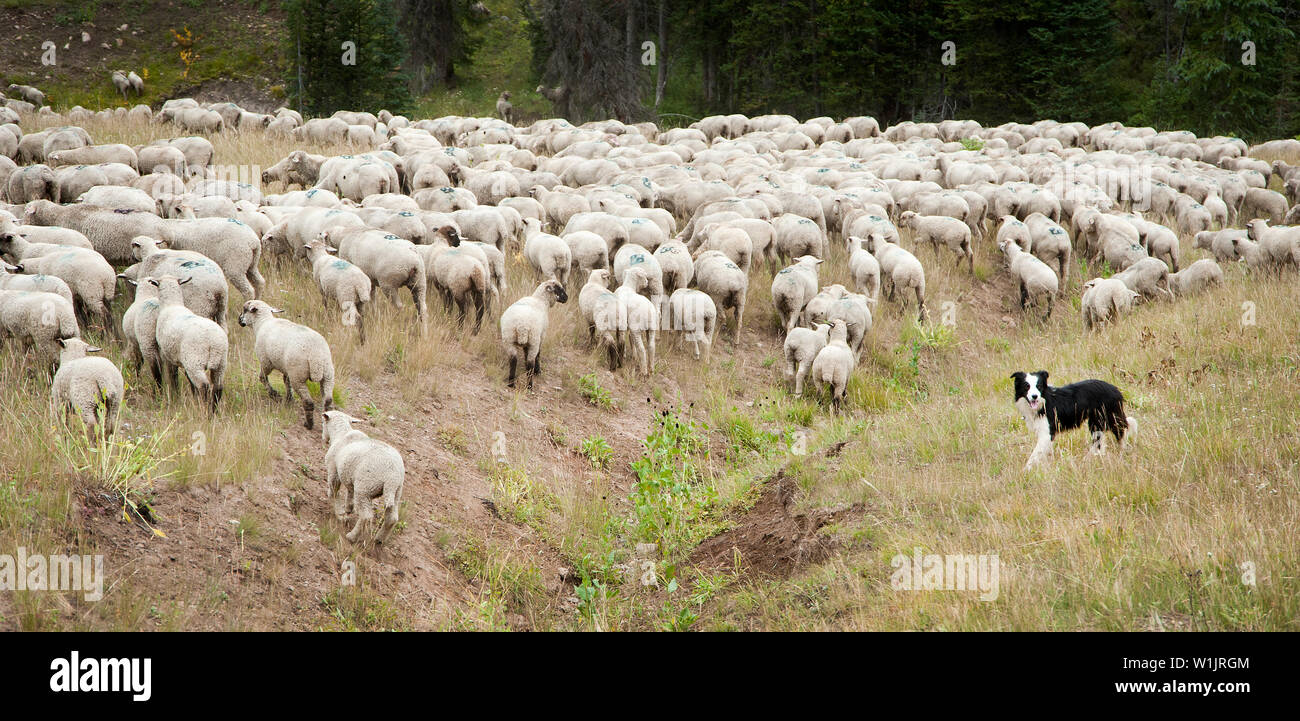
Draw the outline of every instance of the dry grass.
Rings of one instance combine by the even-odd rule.
[[[577,586],[603,586],[573,605],[548,597],[540,558],[453,523],[443,560],[479,590],[432,613],[443,627],[784,629],[1293,629],[1300,614],[1294,529],[1300,526],[1296,495],[1298,429],[1293,392],[1300,375],[1294,330],[1300,326],[1300,292],[1295,277],[1262,279],[1230,266],[1225,287],[1200,297],[1140,307],[1111,327],[1085,334],[1077,309],[1081,273],[1074,273],[1050,321],[1021,316],[999,256],[987,241],[977,247],[976,279],[926,248],[914,250],[925,265],[933,323],[918,328],[915,313],[882,300],[844,413],[835,417],[813,400],[791,398],[782,384],[780,342],[767,269],[751,274],[745,332],[737,345],[724,325],[710,367],[701,367],[665,333],[654,377],[642,381],[630,366],[614,374],[586,340],[572,287],[570,304],[553,309],[540,382],[559,396],[504,391],[505,363],[493,317],[476,337],[459,329],[432,296],[428,336],[417,337],[409,295],[401,309],[381,298],[371,306],[365,346],[322,303],[305,264],[267,262],[268,301],[327,336],[339,371],[337,398],[353,415],[375,415],[376,434],[387,435],[391,421],[436,405],[439,424],[424,430],[429,440],[466,461],[446,473],[482,476],[498,511],[577,572]],[[800,510],[862,503],[861,510],[822,530],[840,545],[833,557],[782,580],[695,573],[682,553],[659,559],[660,589],[644,589],[625,575],[633,557],[630,461],[648,430],[646,408],[673,405],[709,426],[701,482],[715,500],[686,538],[693,543],[732,523],[731,512],[752,504],[767,477],[783,467],[798,481]],[[269,399],[258,381],[251,333],[233,321],[243,300],[235,293],[230,306],[231,369],[220,415],[212,420],[186,391],[169,400],[124,363],[121,344],[107,341],[107,355],[123,368],[129,386],[123,434],[172,428],[159,449],[172,476],[156,485],[159,495],[245,484],[266,476],[282,453],[284,429],[301,422],[301,410]],[[47,383],[9,346],[0,349],[0,552],[14,547],[93,550],[78,498],[89,490],[77,475],[54,460],[56,427],[47,412]],[[1048,368],[1056,383],[1100,376],[1123,387],[1140,426],[1130,451],[1086,458],[1083,433],[1061,436],[1053,466],[1025,474],[1030,439],[1010,404],[1010,372]],[[187,627],[204,608],[226,609],[230,628],[250,628],[253,608],[226,608],[220,577],[199,575],[190,590],[199,605],[166,604],[125,576],[100,605],[67,607],[55,593],[0,596],[0,626],[27,628]],[[918,547],[932,553],[998,554],[1002,569],[999,600],[981,603],[972,593],[893,591],[890,558]],[[370,589],[322,600],[323,628],[411,626]],[[250,178],[294,149],[288,141],[226,133],[213,137],[220,165],[245,167]],[[545,440],[512,440],[504,466],[491,461],[485,411],[510,421],[545,420]],[[615,456],[609,469],[583,469],[541,459],[572,456],[585,436],[608,438]],[[273,549],[273,524],[253,521],[269,548],[246,544],[239,552],[262,558],[273,582],[295,567],[295,557]],[[94,121],[86,127],[99,142],[143,143],[165,130]],[[512,249],[503,305],[531,292],[538,279]],[[578,380],[589,373],[613,397],[616,409],[587,407]],[[849,285],[843,245],[836,241],[820,280]],[[790,456],[787,444],[799,432],[808,433],[808,457]],[[346,558],[346,545],[323,523],[321,542]],[[552,411],[557,398],[587,409],[581,419]],[[1243,302],[1255,303],[1256,326],[1242,326]],[[1254,587],[1239,581],[1245,561],[1257,567]],[[817,452],[843,440],[849,443],[832,459]],[[130,303],[124,292],[114,304],[118,314]],[[1185,261],[1199,257],[1184,238]],[[681,588],[667,593],[670,574]],[[451,390],[477,388],[472,398]]]

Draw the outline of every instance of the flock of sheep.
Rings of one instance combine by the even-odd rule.
[[[1239,260],[1268,273],[1300,267],[1300,228],[1286,227],[1299,215],[1300,168],[1253,159],[1239,139],[1140,128],[1047,121],[987,128],[970,121],[906,122],[881,130],[875,119],[713,116],[681,129],[603,120],[578,127],[556,118],[517,128],[502,119],[451,117],[413,121],[392,114],[344,111],[307,121],[290,109],[258,115],[231,104],[169,100],[156,113],[148,106],[55,114],[34,88],[11,86],[0,121],[0,334],[37,350],[35,368],[51,368],[53,403],[111,431],[124,396],[121,372],[79,337],[87,324],[124,344],[138,371],[147,365],[155,383],[174,387],[179,370],[215,413],[222,397],[231,335],[226,316],[231,285],[244,298],[238,324],[251,329],[262,382],[274,397],[268,374],[281,372],[288,397],[299,394],[307,429],[315,425],[316,405],[307,382],[320,384],[331,495],[340,519],[351,505],[358,519],[348,539],[356,542],[374,497],[384,498],[381,543],[396,522],[404,474],[400,453],[351,426],[354,419],[331,407],[335,372],[329,344],[319,331],[284,319],[264,300],[263,260],[310,270],[324,301],[365,342],[366,312],[380,290],[400,309],[410,294],[412,333],[425,334],[430,289],[472,334],[496,313],[511,387],[522,370],[532,388],[551,315],[574,289],[589,338],[618,370],[630,352],[640,375],[654,374],[659,333],[676,332],[706,362],[722,322],[739,339],[751,280],[771,276],[771,300],[782,327],[786,378],[800,395],[809,376],[840,405],[882,295],[927,320],[926,272],[951,256],[956,272],[973,274],[976,244],[996,245],[1018,286],[1021,308],[1038,302],[1049,315],[1078,257],[1106,263],[1114,274],[1082,282],[1082,316],[1087,327],[1112,320],[1141,298],[1186,295],[1222,281],[1221,263]],[[357,153],[325,157],[298,148],[262,173],[262,186],[280,185],[281,194],[217,177],[211,132],[269,133],[311,144],[348,143]],[[113,115],[175,131],[146,145],[98,144],[76,121]],[[536,287],[507,306],[506,260],[517,249],[536,275]],[[824,263],[844,263],[852,288],[818,280]],[[119,320],[110,309],[120,281],[134,287],[134,300]],[[1182,239],[1212,255],[1184,265]],[[46,116],[69,123],[29,132],[22,126]],[[1278,140],[1267,151],[1297,152],[1300,143]],[[1273,173],[1282,177],[1286,195],[1267,189]]]

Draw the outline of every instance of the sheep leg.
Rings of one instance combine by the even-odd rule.
[[[508,387],[515,388],[516,376],[516,372],[518,357],[517,351],[511,350],[509,361]]]
[[[352,543],[356,543],[364,526],[369,520],[372,512],[371,503],[371,499],[366,496],[368,494],[353,492],[353,510],[356,516],[356,520],[354,526],[345,536],[348,541]]]
[[[246,279],[251,283],[254,294],[254,298],[261,298],[264,292],[266,282],[255,262],[249,269],[246,274]]]
[[[212,413],[215,414],[217,406],[223,396],[224,390],[224,380],[225,368],[216,368],[211,370],[211,384],[210,388],[212,400]]]
[[[306,379],[304,376],[297,384],[297,391],[299,396],[302,401],[305,415],[304,422],[304,427],[310,430],[314,428],[315,404],[314,399],[309,390],[306,384]],[[289,388],[289,379],[285,378],[286,388]],[[324,385],[322,382],[322,394]]]
[[[267,389],[269,396],[273,399],[278,399],[280,394],[272,385],[269,379],[269,375],[273,367],[269,362],[263,361],[261,365],[260,379]],[[288,383],[288,379],[285,377],[286,386],[286,390],[289,391]]]
[[[632,338],[634,350],[639,370],[642,375],[647,375],[647,356],[645,342],[643,336],[643,332],[632,332]]]
[[[332,503],[335,517],[340,520],[344,519],[346,512],[345,495],[341,492],[339,475],[335,467],[332,464],[327,470],[327,477],[330,491],[329,496]]]
[[[656,357],[657,331],[653,330],[646,331],[648,339],[648,347],[647,374],[653,373]]]
[[[231,285],[235,287],[246,299],[254,299],[258,296],[254,287],[246,277],[242,276],[228,277]]]
[[[1024,281],[1022,279],[1019,284],[1020,300],[1020,305],[1022,312],[1026,311],[1028,295]]]

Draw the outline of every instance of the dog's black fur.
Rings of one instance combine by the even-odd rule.
[[[1044,369],[1032,374],[1017,372],[1010,376],[1015,382],[1013,402],[1020,401],[1030,390],[1029,375],[1037,376],[1037,389],[1041,395],[1042,401],[1036,410],[1038,414],[1046,416],[1052,438],[1059,432],[1078,428],[1086,421],[1092,434],[1111,432],[1120,443],[1128,429],[1128,420],[1125,413],[1123,393],[1115,386],[1102,380],[1089,379],[1059,387],[1051,387],[1047,382],[1049,374]]]

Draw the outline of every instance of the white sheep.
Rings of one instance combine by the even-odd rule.
[[[440,291],[446,308],[450,311],[454,305],[457,311],[457,323],[461,329],[472,308],[476,318],[473,334],[479,332],[493,286],[487,258],[483,250],[494,246],[464,244],[454,226],[445,226],[434,232],[435,243],[429,246],[416,246],[416,250],[425,258],[431,281]]]
[[[1253,254],[1257,258],[1267,258],[1267,260],[1253,260],[1244,253],[1240,253],[1251,265],[1267,267],[1279,273],[1286,267],[1300,268],[1300,227],[1283,226],[1269,227],[1269,221],[1262,219],[1253,219],[1246,224],[1249,238],[1258,244],[1258,252]]]
[[[0,252],[13,258],[27,273],[53,276],[62,279],[73,293],[75,307],[83,319],[97,318],[101,328],[107,331],[115,331],[115,319],[111,312],[111,304],[116,292],[116,274],[110,264],[95,251],[77,247],[47,244],[30,243],[20,235],[0,229]]]
[[[51,370],[61,350],[58,340],[79,337],[80,333],[75,316],[73,304],[58,294],[20,290],[0,290],[0,338],[14,338],[20,342],[25,353],[35,348],[39,363]]]
[[[711,356],[711,350],[717,327],[717,310],[713,300],[708,294],[698,290],[686,288],[677,288],[670,296],[668,306],[668,315],[667,328],[682,332],[685,340],[692,343],[695,359],[700,360],[700,344],[704,343],[704,360],[707,364]]]
[[[62,349],[58,369],[51,384],[51,410],[75,413],[83,422],[92,438],[99,421],[99,406],[104,406],[103,420],[105,436],[111,436],[116,428],[118,415],[123,401],[125,386],[121,372],[109,359],[86,355],[101,351],[76,337],[58,340]]]
[[[6,263],[0,262],[0,290],[17,290],[54,293],[62,297],[70,303],[74,303],[74,297],[67,283],[60,278],[53,276],[40,274],[36,275],[29,275],[21,274],[25,269],[20,265],[10,266]]]
[[[654,252],[654,258],[660,267],[664,293],[671,295],[680,289],[688,288],[694,277],[694,264],[690,253],[685,244],[675,239],[670,239],[658,247]]]
[[[1069,235],[1063,226],[1041,213],[1032,213],[1025,218],[1024,223],[1028,229],[1032,240],[1031,248],[1023,248],[1055,270],[1062,284],[1067,280],[1073,248]]]
[[[332,300],[339,307],[342,314],[341,324],[346,327],[357,325],[360,343],[365,344],[365,305],[371,301],[372,285],[370,279],[361,269],[349,262],[333,256],[334,249],[330,248],[326,242],[318,238],[305,245],[308,260],[311,264],[313,277],[321,291],[323,304],[327,309]]]
[[[384,510],[383,521],[375,539],[375,545],[382,545],[398,522],[405,471],[402,455],[389,444],[371,438],[363,432],[352,428],[352,423],[360,421],[341,411],[331,410],[324,413],[323,436],[328,448],[325,459],[327,480],[335,516],[341,521],[345,519],[349,504],[356,515],[355,525],[345,536],[350,543],[356,543],[363,527],[372,515],[372,503],[375,498],[382,498]]]
[[[608,289],[609,273],[608,269],[595,269],[589,275],[587,281],[580,291],[578,300],[580,311],[588,328],[590,341],[606,348],[611,372],[617,370],[623,363],[625,335],[628,325],[626,307],[618,295]]]
[[[522,358],[528,378],[528,388],[532,389],[534,378],[540,374],[540,353],[549,321],[549,309],[557,302],[562,303],[567,302],[568,296],[562,284],[558,280],[550,279],[540,284],[533,293],[518,300],[503,312],[500,321],[501,339],[509,360],[508,386],[514,388],[518,363]]]
[[[912,211],[904,211],[900,217],[900,225],[911,228],[914,232],[914,242],[918,244],[929,242],[934,250],[936,261],[938,260],[939,246],[944,245],[957,254],[958,264],[963,256],[967,259],[970,271],[973,275],[973,252],[971,244],[971,228],[962,220],[946,216],[932,215],[921,215]]]
[[[1090,330],[1100,324],[1117,317],[1120,313],[1129,311],[1137,299],[1141,298],[1140,294],[1130,289],[1120,280],[1113,278],[1102,279],[1098,278],[1086,282],[1082,287],[1081,310],[1086,328]]]
[[[426,333],[426,303],[427,281],[426,269],[423,259],[413,244],[392,234],[363,227],[343,227],[324,230],[319,237],[337,248],[339,257],[361,268],[378,288],[382,289],[397,306],[402,307],[396,291],[404,287],[410,291],[415,306],[416,320],[422,335]]]
[[[177,368],[183,369],[193,388],[207,403],[214,414],[224,390],[224,377],[227,367],[229,341],[225,331],[212,320],[198,316],[184,306],[181,285],[189,281],[172,276],[151,278],[146,281],[158,287],[160,308],[156,328],[156,338],[159,351],[159,360],[163,378],[168,386],[175,388]]]
[[[146,278],[167,275],[191,278],[181,289],[185,305],[197,315],[214,320],[224,331],[227,327],[226,317],[229,287],[220,267],[204,255],[191,251],[170,250],[164,242],[141,235],[132,241],[133,250],[139,263],[126,269],[120,276],[138,282]]]
[[[771,288],[772,300],[780,318],[783,329],[787,334],[799,324],[806,305],[818,292],[818,266],[824,261],[814,256],[806,255],[798,258],[796,262],[778,272],[774,277]]]
[[[813,329],[801,327],[793,329],[788,333],[783,345],[783,351],[785,362],[785,378],[787,382],[793,382],[794,394],[801,397],[805,379],[819,353],[829,341],[830,324],[820,323]]]
[[[135,287],[135,295],[132,303],[123,314],[122,323],[122,330],[126,343],[128,354],[133,361],[136,378],[139,378],[143,363],[147,365],[156,383],[161,387],[162,377],[156,335],[157,318],[161,309],[157,286],[144,280],[139,281],[124,277],[127,283]]]
[[[733,262],[719,251],[707,251],[694,261],[694,278],[697,288],[710,296],[714,301],[718,314],[725,316],[728,310],[734,310],[733,342],[739,342],[748,288],[748,276]]]
[[[812,379],[819,391],[828,383],[831,387],[831,397],[834,408],[838,410],[847,391],[848,380],[856,364],[856,355],[850,348],[847,342],[849,326],[842,318],[832,322],[827,344],[817,353],[811,368]]]
[[[870,309],[871,301],[867,296],[845,291],[823,311],[821,317],[825,323],[833,323],[836,319],[846,321],[848,329],[847,343],[855,355],[855,359],[860,355],[866,336],[872,328],[873,320]]]
[[[659,328],[660,312],[657,306],[640,293],[649,286],[650,281],[642,267],[634,266],[624,272],[623,284],[614,292],[618,299],[626,310],[626,341],[635,354],[641,374],[648,376],[653,371],[656,352],[656,344]]]
[[[925,275],[923,266],[917,258],[908,251],[895,244],[886,241],[879,235],[873,232],[867,235],[865,248],[875,256],[881,268],[882,285],[889,300],[893,301],[896,290],[901,288],[903,292],[910,290],[914,291],[918,304],[918,312],[921,320],[925,320],[928,314],[924,303],[925,285]],[[899,301],[905,306],[906,298]]]
[[[250,300],[245,303],[239,316],[239,325],[251,328],[255,336],[254,351],[260,363],[260,378],[272,398],[279,397],[269,380],[271,370],[280,371],[285,387],[285,400],[292,403],[295,390],[303,403],[305,428],[314,429],[315,403],[306,382],[313,381],[319,384],[323,404],[326,411],[332,408],[335,372],[329,345],[322,335],[309,327],[273,316],[282,311],[260,300]]]
[[[540,220],[530,218],[525,219],[526,235],[523,250],[524,255],[542,279],[553,278],[563,284],[567,283],[572,264],[572,253],[568,244],[560,237],[542,232]]]
[[[1167,280],[1170,291],[1176,296],[1187,296],[1204,290],[1211,286],[1223,284],[1223,271],[1214,259],[1202,259],[1197,261],[1180,271],[1168,274]]]
[[[864,247],[865,239],[854,236],[850,236],[851,253],[849,259],[849,269],[856,291],[867,296],[873,304],[878,301],[881,281],[881,268],[879,263],[873,255]]]
[[[1004,253],[1009,269],[1017,278],[1020,294],[1021,311],[1027,310],[1028,304],[1042,298],[1046,307],[1044,319],[1050,318],[1054,298],[1059,291],[1059,279],[1052,269],[1035,256],[1022,250],[1015,242],[1008,238],[999,242],[998,248]]]
[[[1157,297],[1161,293],[1172,296],[1168,286],[1169,267],[1162,260],[1149,257],[1141,260],[1122,271],[1114,274],[1112,278],[1120,280],[1130,289],[1137,292],[1148,299]]]

